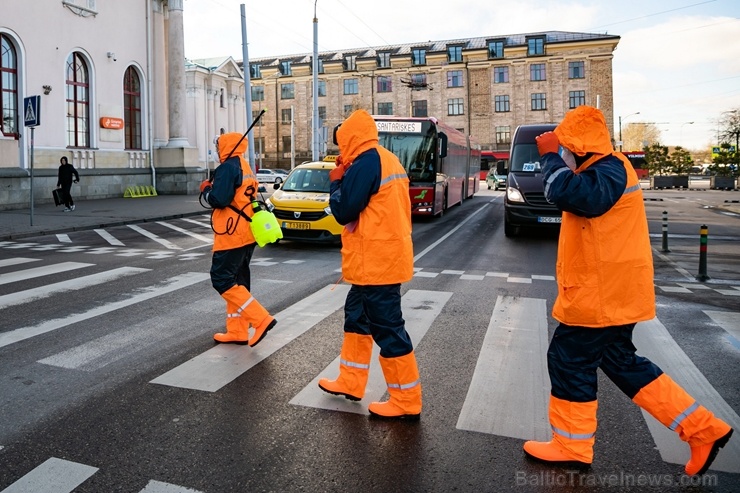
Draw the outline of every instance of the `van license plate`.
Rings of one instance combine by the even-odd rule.
[[[538,217],[538,222],[543,223],[561,223],[562,218],[560,217]]]
[[[310,229],[310,225],[308,223],[294,222],[284,222],[283,224],[283,228],[290,229],[299,229],[306,230]]]

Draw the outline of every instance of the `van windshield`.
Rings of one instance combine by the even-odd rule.
[[[525,143],[514,146],[509,165],[511,172],[538,172],[541,170],[540,163],[540,156],[537,147],[535,143]]]
[[[330,193],[330,186],[329,169],[296,168],[289,176],[282,187],[282,191]]]

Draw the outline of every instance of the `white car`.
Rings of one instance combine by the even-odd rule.
[[[256,172],[257,179],[259,183],[274,183],[279,184],[283,182],[285,178],[284,175],[271,169],[263,168]]]

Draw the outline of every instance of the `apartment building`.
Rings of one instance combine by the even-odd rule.
[[[608,121],[613,121],[612,58],[620,37],[615,35],[554,31],[534,33],[423,42],[319,53],[318,74],[318,111],[325,138],[319,155],[335,151],[331,141],[331,129],[355,109],[362,108],[374,114],[393,114],[401,116],[433,116],[474,137],[484,150],[508,151],[513,130],[520,124],[558,122],[568,110],[584,104],[599,106]],[[255,116],[265,107],[269,116],[255,129],[255,149],[264,165],[285,167],[293,160],[303,161],[311,158],[312,126],[312,54],[250,59],[252,112]]]

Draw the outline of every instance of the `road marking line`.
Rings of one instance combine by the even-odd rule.
[[[116,246],[125,246],[123,242],[122,242],[116,238],[110,233],[103,229],[94,229],[94,231],[104,239],[111,245]]]
[[[703,312],[713,320],[717,324],[734,337],[736,340],[740,340],[740,312],[719,311],[709,310],[703,310]]]
[[[332,362],[291,400],[290,404],[323,409],[361,414],[368,414],[367,407],[370,403],[381,399],[386,392],[387,386],[379,362],[379,347],[374,344],[365,396],[358,402],[350,401],[342,397],[335,396],[322,391],[318,386],[318,381],[325,377],[332,379],[337,378],[339,367],[339,357],[335,358]],[[419,290],[410,290],[402,297],[402,310],[406,328],[412,340],[414,347],[418,345],[453,293],[449,292],[424,291]],[[424,376],[422,375],[422,389],[424,384]]]
[[[47,266],[23,270],[5,274],[0,274],[0,285],[41,277],[87,267],[94,266],[95,264],[72,262],[61,262],[63,263],[54,264]]]
[[[155,234],[148,231],[136,225],[126,225],[130,228],[146,237],[151,239],[159,243],[169,249],[176,250],[180,250],[180,247],[160,237]]]
[[[153,480],[150,480],[147,486],[139,493],[203,493],[198,490],[188,488],[171,484]]]
[[[642,355],[649,358],[694,398],[697,402],[713,412],[735,429],[740,429],[740,418],[709,382],[675,341],[661,322],[656,317],[655,319],[637,324],[633,337],[634,344]],[[680,440],[677,434],[661,424],[645,411],[641,410],[663,460],[675,464],[685,464],[690,456],[690,447]],[[712,465],[711,469],[725,472],[740,473],[740,440],[731,440],[721,451]]]
[[[0,348],[42,334],[86,320],[106,314],[156,297],[161,296],[209,279],[209,273],[187,273],[169,279],[157,287],[152,286],[137,290],[138,293],[124,300],[103,305],[79,314],[75,314],[60,318],[46,321],[37,325],[21,328],[0,334]]]
[[[522,439],[549,440],[551,435],[547,413],[549,400],[550,386],[546,360],[548,341],[548,332],[546,300],[542,299],[498,296],[469,387],[456,427],[459,429]]]
[[[72,241],[69,236],[68,234],[56,234],[57,238],[60,243],[72,243]]]
[[[474,218],[478,214],[485,210],[490,204],[496,201],[495,199],[490,202],[482,205],[479,209],[469,215],[466,219],[461,222],[454,228],[431,245],[415,256],[413,260],[416,262],[425,255],[436,247],[453,234],[459,229],[466,223]]]
[[[213,241],[212,237],[207,237],[190,231],[171,224],[166,222],[157,222],[157,224],[164,226],[173,230],[192,237],[201,241],[212,245]]]
[[[181,218],[181,220],[200,226],[204,228],[208,228],[210,231],[211,227],[210,222],[203,222],[197,221],[193,219],[187,218]]]
[[[220,344],[154,379],[150,383],[203,391],[214,392],[231,382],[257,364],[301,335],[322,320],[342,307],[350,285],[327,286],[273,316],[278,320],[278,324],[259,345],[253,348],[246,346],[227,344]]]
[[[6,295],[0,296],[0,309],[45,298],[57,293],[84,289],[96,285],[101,284],[131,275],[150,271],[151,269],[128,267],[119,268],[87,276],[80,277],[70,280],[64,281]]]
[[[57,458],[50,458],[2,491],[2,493],[24,493],[33,492],[56,493],[69,493],[97,472],[98,468]]]
[[[26,258],[20,257],[16,257],[14,258],[4,259],[0,259],[0,267],[3,267],[17,265],[32,262],[40,261],[41,259]]]

